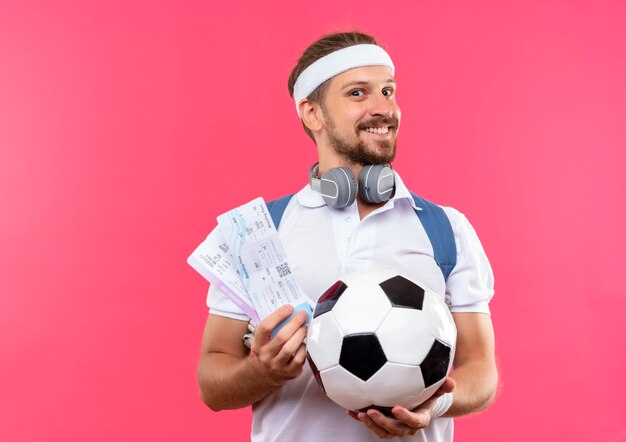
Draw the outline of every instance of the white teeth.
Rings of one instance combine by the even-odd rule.
[[[372,133],[380,134],[384,134],[388,133],[389,129],[389,127],[383,127],[381,128],[366,128],[365,131]]]

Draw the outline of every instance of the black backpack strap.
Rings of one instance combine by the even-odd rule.
[[[449,220],[443,209],[439,206],[411,192],[413,198],[417,207],[423,210],[415,210],[417,215],[425,230],[433,248],[435,261],[442,271],[446,283],[449,276],[456,264],[456,247],[453,230]]]
[[[271,217],[275,227],[278,230],[282,217],[287,206],[294,194],[290,194],[275,200],[270,201],[266,203]]]

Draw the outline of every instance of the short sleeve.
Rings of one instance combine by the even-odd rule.
[[[474,229],[464,215],[456,210],[448,207],[443,207],[450,220],[455,237],[457,249],[457,263],[450,275],[446,285],[446,300],[452,312],[477,312],[490,314],[489,303],[494,294],[494,278],[492,269],[481,243]]]
[[[207,305],[210,309],[210,313],[216,315],[244,321],[249,321],[250,319],[248,315],[247,315],[238,307],[220,290],[213,285],[209,287],[207,298]]]

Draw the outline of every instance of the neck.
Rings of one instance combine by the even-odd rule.
[[[333,168],[340,167],[346,167],[352,170],[355,176],[358,178],[364,166],[358,163],[354,163],[341,154],[336,152],[332,147],[320,143],[318,146],[318,158],[319,156],[318,176],[322,176],[327,171]]]
[[[378,208],[384,205],[385,203],[374,204],[363,202],[359,196],[357,199],[357,206],[360,220],[363,220],[365,217]]]

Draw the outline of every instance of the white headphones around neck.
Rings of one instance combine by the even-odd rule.
[[[318,167],[319,163],[315,163],[309,170],[309,181],[312,189],[321,193],[323,199],[328,206],[339,209],[349,206],[356,200],[357,192],[363,201],[377,204],[391,199],[394,187],[394,174],[390,165],[366,165],[361,171],[358,181],[351,169],[346,167],[333,168],[324,173],[321,178],[318,178]]]

